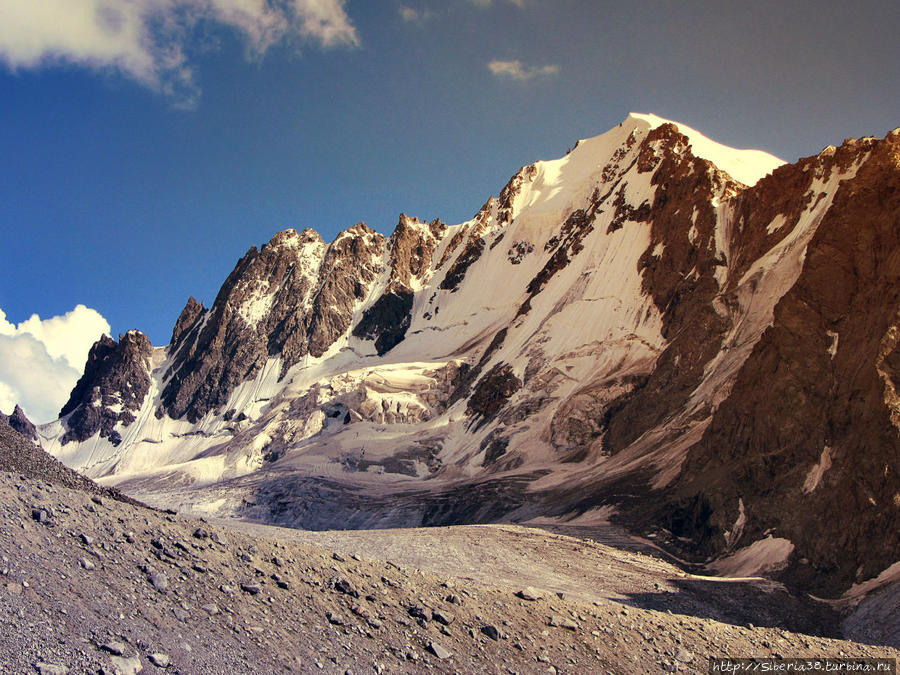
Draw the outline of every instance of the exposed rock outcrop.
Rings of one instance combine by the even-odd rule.
[[[361,223],[343,234],[330,246],[323,263],[320,288],[314,300],[308,328],[309,352],[313,357],[321,357],[334,342],[349,330],[355,305],[366,297],[370,286],[380,271],[385,240],[381,235]]]
[[[185,326],[177,334],[191,336],[197,331],[196,338],[182,340],[170,369],[171,376],[162,393],[162,410],[174,418],[184,417],[195,423],[209,411],[224,405],[238,384],[256,376],[269,357],[282,357],[282,374],[306,355],[319,358],[349,329],[357,304],[365,297],[380,268],[384,238],[361,223],[340,234],[327,248],[317,233],[309,229],[299,233],[289,230],[279,233],[259,251],[254,247],[241,259],[222,287],[211,309],[206,312],[198,311],[190,303],[182,314]],[[189,316],[195,316],[190,328],[186,327]]]
[[[411,322],[411,312],[414,300],[414,287],[420,285],[424,277],[430,271],[434,250],[447,227],[437,219],[427,225],[417,219],[401,214],[399,222],[387,245],[390,256],[390,275],[385,292],[365,310],[361,319],[353,330],[353,335],[365,339],[374,340],[378,356],[383,355],[403,340]]]
[[[471,236],[467,242],[463,250],[450,266],[440,285],[440,289],[444,290],[455,291],[464,278],[469,267],[477,261],[485,250],[485,242],[483,238],[479,236]]]
[[[98,432],[102,438],[108,438],[115,446],[122,441],[116,425],[129,426],[135,419],[135,414],[141,407],[150,388],[150,369],[151,347],[149,339],[141,332],[133,330],[120,337],[118,343],[105,334],[93,346],[89,353],[84,373],[78,381],[60,415],[65,421],[66,431],[62,439],[63,444],[73,441],[85,441]]]
[[[205,308],[192,295],[176,321],[171,338],[170,346],[173,350],[177,349],[186,333],[188,333],[195,325],[199,316],[205,312]]]
[[[479,380],[468,400],[467,413],[481,417],[478,424],[482,425],[493,418],[513,395],[521,388],[522,382],[513,372],[512,365],[500,363],[496,365]]]
[[[15,405],[13,412],[8,416],[0,412],[0,422],[4,422],[28,440],[37,441],[37,436],[36,427],[27,417],[19,405]]]
[[[642,172],[652,171],[651,185],[656,186],[652,206],[639,212],[651,225],[651,245],[637,262],[643,278],[643,289],[653,300],[663,319],[662,336],[669,342],[647,377],[618,400],[604,406],[603,413],[606,430],[603,443],[607,452],[617,452],[682,408],[693,390],[698,386],[708,364],[720,352],[723,338],[731,323],[728,315],[717,312],[713,302],[720,290],[717,280],[716,212],[713,203],[735,194],[737,185],[708,161],[692,156],[689,139],[672,124],[665,124],[651,131],[641,144]],[[616,222],[622,217],[617,204]]]
[[[411,320],[410,314],[415,296],[411,290],[404,288],[398,288],[397,290],[387,291],[371,306],[366,310],[362,318],[353,331],[354,336],[366,339],[374,340],[376,349],[379,356],[383,355],[403,340]]]

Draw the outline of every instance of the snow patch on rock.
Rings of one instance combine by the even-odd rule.
[[[831,447],[825,446],[822,451],[819,461],[811,468],[805,479],[803,486],[803,492],[807,494],[812,493],[819,485],[824,474],[832,466]]]
[[[732,555],[712,563],[708,566],[720,575],[728,577],[747,577],[758,576],[776,571],[784,567],[795,546],[787,539],[769,536],[741,549]]]

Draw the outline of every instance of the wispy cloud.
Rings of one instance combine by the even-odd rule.
[[[312,43],[324,48],[359,45],[357,33],[344,8],[344,0],[143,0],[124,2],[120,0],[4,0],[0,5],[0,61],[13,70],[40,68],[59,63],[69,63],[90,68],[116,70],[148,87],[177,97],[180,103],[189,105],[198,92],[193,69],[189,59],[189,39],[195,28],[202,23],[215,24],[235,31],[244,39],[249,54],[259,57],[277,42],[293,38]]]
[[[507,61],[499,60],[489,62],[488,67],[492,74],[501,78],[507,78],[519,81],[526,81],[541,76],[548,76],[557,74],[560,71],[558,65],[547,65],[539,67],[526,67],[518,60]]]
[[[421,24],[432,17],[433,15],[431,11],[427,9],[416,9],[412,7],[401,5],[399,8],[399,12],[401,17],[404,22]]]
[[[40,423],[55,419],[83,371],[90,347],[103,334],[109,334],[109,323],[95,310],[79,305],[64,315],[42,320],[37,314],[16,325],[7,321],[5,312],[0,308],[0,411],[9,414],[18,403],[32,421]]]
[[[479,7],[485,8],[492,5],[492,0],[470,0],[471,3]],[[504,0],[511,4],[521,8],[525,6],[527,0]]]
[[[399,11],[401,17],[404,21],[409,22],[416,22],[419,18],[419,13],[416,9],[406,6],[400,6]]]

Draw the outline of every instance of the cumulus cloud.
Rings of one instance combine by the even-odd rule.
[[[188,41],[193,30],[202,23],[216,24],[236,31],[244,40],[250,53],[259,57],[274,44],[284,39],[297,38],[325,47],[359,45],[357,33],[344,8],[344,0],[4,0],[0,5],[0,61],[13,70],[39,68],[58,63],[69,63],[96,69],[112,69],[156,90],[178,97],[182,103],[190,104],[198,91],[188,55]]]
[[[18,402],[16,396],[16,392],[2,381],[0,381],[0,412],[7,411],[6,415],[10,415]]]
[[[109,323],[95,310],[79,305],[67,314],[43,320],[36,314],[17,325],[8,322],[4,311],[0,308],[0,411],[9,414],[18,403],[33,422],[42,423],[55,419],[83,370],[90,347],[103,334],[109,334]]]
[[[492,74],[498,77],[511,79],[519,81],[526,81],[539,76],[544,76],[555,75],[560,71],[558,65],[547,65],[540,67],[526,67],[518,60],[507,61],[497,60],[489,62],[488,67]]]

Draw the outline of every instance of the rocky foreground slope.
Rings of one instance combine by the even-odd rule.
[[[249,533],[233,529],[250,525],[201,522],[61,485],[55,475],[41,472],[0,472],[0,662],[7,673],[265,673],[287,672],[362,673],[568,673],[705,672],[710,656],[897,657],[896,649],[834,639],[840,630],[836,612],[763,580],[727,581],[691,576],[659,558],[582,539],[514,526],[461,527],[343,533],[306,533],[275,528]],[[9,444],[0,439],[0,450],[9,455]]]
[[[240,260],[209,309],[191,299],[182,311],[167,347],[153,347],[139,331],[98,341],[59,421],[37,430],[42,445],[70,466],[153,503],[306,528],[440,525],[608,514],[690,560],[729,574],[767,573],[820,596],[836,597],[889,570],[900,558],[900,413],[897,392],[900,340],[900,129],[877,138],[852,139],[789,165],[763,153],[720,147],[690,128],[651,116],[633,115],[605,134],[579,143],[565,158],[526,166],[468,222],[452,226],[403,216],[389,238],[359,223],[328,244],[312,230],[282,232]]]

